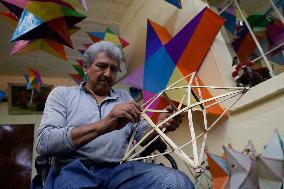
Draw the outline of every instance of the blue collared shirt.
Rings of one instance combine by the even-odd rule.
[[[71,132],[72,128],[92,123],[95,123],[106,117],[116,104],[132,101],[131,96],[125,91],[116,89],[112,89],[109,94],[99,106],[95,98],[91,93],[87,91],[82,83],[80,86],[68,87],[60,86],[53,89],[49,95],[46,102],[44,111],[40,126],[37,132],[37,139],[36,148],[38,153],[44,155],[54,156],[56,161],[60,164],[69,162],[74,159],[90,159],[98,163],[118,163],[122,159],[128,144],[130,136],[133,130],[135,125],[129,122],[126,126],[119,130],[115,130],[109,133],[100,136],[82,147],[78,148],[72,143],[71,136]],[[135,138],[138,140],[144,135],[144,131],[148,128],[148,124],[144,119],[138,124],[139,128]]]

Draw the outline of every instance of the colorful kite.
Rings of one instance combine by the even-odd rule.
[[[0,0],[1,3],[11,12],[18,18],[20,18],[23,11],[27,5],[28,4],[28,0]]]
[[[6,92],[5,92],[1,90],[0,91],[0,102],[8,101],[7,100],[7,96]]]
[[[205,8],[196,16],[179,32],[173,37],[171,37],[166,28],[152,21],[148,20],[147,32],[146,51],[144,70],[143,86],[144,94],[144,102],[145,102],[174,82],[198,70],[200,66],[211,46],[217,34],[224,23],[223,19],[208,8]],[[162,108],[167,104],[165,99],[161,98],[149,108],[158,109]],[[170,99],[179,102],[182,95],[176,92],[167,94]],[[219,115],[223,111],[220,106],[212,107],[212,109],[208,112]],[[141,86],[141,82],[138,78],[139,84],[136,79],[127,83],[133,86]],[[210,97],[211,95],[207,89],[201,89],[202,96]],[[202,85],[201,79],[198,79],[198,83]],[[122,82],[129,81],[126,77]],[[133,77],[136,72],[128,77]],[[141,66],[138,72],[142,72]],[[152,117],[155,120],[157,114]],[[136,78],[142,77],[137,75]]]
[[[17,12],[21,12],[21,16],[17,27],[12,37],[11,41],[16,41],[16,43],[12,50],[11,55],[24,52],[33,52],[39,50],[43,50],[62,59],[67,60],[66,55],[63,44],[72,48],[72,42],[69,36],[80,29],[74,25],[83,20],[85,16],[76,11],[73,7],[72,4],[76,5],[75,0],[66,2],[61,0],[51,0],[47,2],[40,1],[35,0],[29,2],[23,11],[23,6],[17,7]],[[11,1],[10,6],[15,7],[17,4]],[[14,12],[16,11],[12,9]]]
[[[265,32],[266,31],[266,27],[272,23],[272,19],[271,19],[264,14],[254,14],[247,17],[247,20],[252,28],[256,36],[257,36],[261,38],[266,37]]]
[[[225,24],[224,24],[227,30],[234,34],[235,34],[236,28],[236,17],[228,12],[225,11],[221,13],[220,16],[222,16],[225,20]]]
[[[282,189],[283,185],[284,171],[284,145],[282,140],[277,130],[275,130],[273,136],[266,146],[265,144],[264,150],[262,154],[256,155],[256,151],[251,141],[250,140],[245,148],[241,153],[227,147],[223,147],[225,154],[225,160],[218,156],[208,153],[207,153],[209,169],[211,173],[213,181],[213,189],[217,188],[224,189],[228,188],[233,189],[241,188],[258,189]],[[230,175],[227,180],[226,175]],[[227,185],[225,181],[229,181]],[[229,173],[226,171],[229,170]]]
[[[245,147],[243,151],[241,152],[244,154],[249,156],[250,158],[255,159],[256,159],[257,153],[255,148],[251,140],[249,140],[247,145]]]
[[[209,153],[207,153],[207,155],[208,165],[209,165],[213,183],[212,184],[213,189],[227,189],[229,185],[229,170],[227,165],[225,159],[216,155]]]
[[[24,75],[26,82],[26,86],[27,90],[34,89],[35,89],[39,92],[41,88],[43,85],[43,81],[42,81],[40,73],[35,69],[31,68],[27,68],[28,72],[28,73]]]
[[[257,175],[255,159],[254,160],[249,157],[249,156],[226,147],[223,147],[225,152],[225,157],[229,169],[230,175],[229,189],[249,188],[252,189],[259,189],[258,177]]]
[[[84,79],[85,81],[86,76],[83,70],[84,62],[83,60],[76,60],[78,64],[73,64],[73,68],[75,69],[78,74],[69,74],[69,76],[79,85]]]
[[[109,41],[114,43],[119,47],[124,48],[130,44],[127,41],[120,37],[111,30],[112,29],[108,27],[105,31],[106,32],[89,32],[87,33],[94,43],[98,42],[102,40]]]
[[[179,0],[164,0],[167,2],[175,6],[180,9],[182,8],[181,1]]]
[[[37,1],[30,1],[25,9],[22,14],[17,27],[12,37],[11,41],[26,40],[30,40],[42,38],[49,38],[72,48],[73,47],[68,28],[73,27],[77,23],[83,20],[85,16],[75,11],[71,5],[67,3],[59,3],[55,0],[47,2]]]
[[[273,136],[269,142],[265,147],[263,152],[262,155],[257,158],[257,169],[259,177],[259,181],[261,188],[268,188],[279,189],[283,188],[284,168],[284,147],[283,142],[277,130],[276,129],[273,135]]]
[[[273,45],[276,46],[281,44],[284,43],[284,27],[282,23],[278,19],[274,19],[273,22],[274,23],[269,24],[266,29],[266,33],[268,40],[272,46]]]
[[[4,19],[14,28],[17,26],[18,20],[18,19],[13,13],[9,12],[0,12],[0,16]]]

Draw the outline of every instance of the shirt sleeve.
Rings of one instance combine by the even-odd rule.
[[[50,156],[61,153],[66,153],[71,152],[77,150],[77,149],[72,142],[71,136],[71,132],[72,128],[67,126],[67,107],[65,98],[67,97],[67,87],[57,87],[52,90],[47,99],[40,126],[37,131],[37,135],[36,148],[37,152],[42,155],[50,155]]]

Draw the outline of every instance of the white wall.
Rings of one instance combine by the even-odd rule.
[[[8,112],[8,102],[0,102],[0,124],[34,124],[34,130],[36,133],[36,130],[39,126],[41,119],[42,115],[40,114],[26,115],[9,115]],[[16,76],[7,76],[1,75],[0,78],[0,90],[8,91],[8,83],[25,83],[24,77]],[[42,78],[44,83],[48,85],[55,85],[53,86],[64,85],[69,86],[74,85],[74,83],[71,79],[67,78]],[[35,145],[33,145],[33,162],[32,179],[36,172],[34,166],[34,160],[37,155],[36,151],[35,150]]]
[[[284,106],[282,105],[284,100],[283,85],[283,76],[279,75],[278,79],[272,81],[268,81],[256,87],[244,96],[240,102],[236,104],[235,112],[234,110],[227,119],[224,119],[209,132],[207,143],[208,149],[212,152],[220,155],[222,152],[222,145],[228,145],[230,142],[234,148],[238,150],[242,150],[249,139],[252,139],[258,152],[262,151],[263,145],[267,143],[272,134],[274,129],[279,129],[280,134],[284,139]],[[176,33],[195,15],[205,6],[200,0],[192,0],[182,1],[183,9],[178,9],[162,0],[148,1],[135,0],[122,22],[120,29],[121,35],[131,44],[126,48],[128,65],[129,70],[132,71],[139,65],[144,63],[147,19],[150,19],[162,25],[166,26],[172,35]],[[231,68],[232,58],[221,34],[219,33],[215,41],[203,63],[199,73],[198,73],[205,85],[224,86],[233,86],[235,85],[231,78]],[[189,132],[186,121],[176,132],[169,134],[177,144],[182,144],[190,139]],[[188,173],[186,166],[179,160],[180,169]],[[200,124],[202,118],[200,114],[194,115]],[[274,85],[278,88],[277,92],[269,87]],[[185,150],[190,156],[192,150],[189,148]],[[213,95],[217,95],[218,93],[211,91]],[[197,132],[201,132],[199,128],[196,128]],[[223,106],[228,106],[228,103]]]

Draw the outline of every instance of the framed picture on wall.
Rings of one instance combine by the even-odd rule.
[[[40,91],[35,90],[27,90],[25,84],[17,84],[9,83],[8,86],[8,108],[9,114],[40,114],[43,112],[46,100],[48,95],[52,89],[54,87],[51,85],[44,85],[41,89]]]

